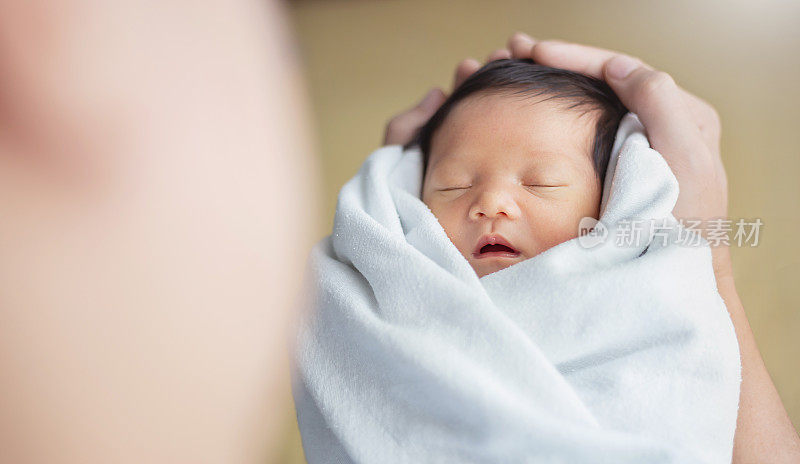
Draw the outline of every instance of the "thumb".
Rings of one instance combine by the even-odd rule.
[[[638,116],[645,127],[652,147],[661,153],[672,167],[675,162],[681,164],[691,160],[684,159],[696,153],[703,141],[697,125],[693,123],[691,112],[682,95],[680,89],[669,74],[652,68],[633,58],[625,55],[617,55],[604,65],[604,76],[606,81],[627,108]]]

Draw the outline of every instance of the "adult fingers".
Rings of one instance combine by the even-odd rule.
[[[501,59],[508,59],[512,57],[511,53],[508,49],[502,48],[494,51],[487,56],[486,62],[489,62]]]
[[[438,87],[430,90],[420,102],[412,108],[395,116],[388,122],[385,134],[384,145],[405,144],[411,141],[417,129],[421,126],[430,118],[446,99],[444,92]]]
[[[555,40],[547,40],[534,43],[531,52],[531,56],[535,62],[549,66],[573,71],[588,75],[603,80],[603,68],[605,63],[619,53],[605,49]]]
[[[536,43],[532,50],[532,57],[536,62],[550,66],[582,73],[606,81],[627,108],[637,114],[647,129],[651,143],[660,150],[667,159],[669,153],[685,153],[684,149],[703,142],[698,126],[694,121],[694,117],[682,91],[668,74],[657,70],[637,59],[612,51],[584,45],[554,41],[543,41]]]
[[[457,65],[456,70],[454,74],[453,89],[457,89],[460,84],[481,67],[481,63],[472,58],[468,58],[463,60]]]
[[[623,55],[616,55],[603,65],[603,78],[615,92],[626,107],[638,115],[647,130],[651,144],[659,150],[669,162],[692,164],[696,161],[704,162],[703,154],[708,152],[697,124],[693,122],[691,111],[684,99],[679,88],[669,74],[644,66],[639,60]],[[706,148],[699,151],[698,147]]]
[[[708,219],[727,216],[727,179],[719,154],[710,150],[697,123],[693,119],[692,110],[683,94],[670,75],[664,72],[643,66],[640,61],[625,55],[616,55],[603,66],[604,79],[628,108],[639,116],[646,129],[650,143],[664,158],[672,170],[680,185],[680,194],[673,210],[674,216],[679,219]]]
[[[603,73],[604,67],[608,62],[618,56],[627,56],[618,52],[601,48],[565,42],[557,40],[536,41],[531,52],[532,58],[538,63],[553,67],[570,70],[601,79],[605,77]],[[719,155],[720,122],[718,114],[711,105],[687,91],[678,87],[681,98],[689,109],[694,122],[700,131],[704,142],[711,152]],[[647,69],[653,70],[654,68],[646,63],[639,61],[641,65]]]
[[[535,39],[524,33],[520,32],[516,32],[509,38],[506,48],[510,51],[513,58],[530,58],[532,49],[536,42]]]

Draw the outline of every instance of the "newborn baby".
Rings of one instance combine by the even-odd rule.
[[[625,109],[606,85],[590,78],[521,61],[493,61],[460,85],[417,134],[422,160],[390,144],[374,151],[338,195],[333,231],[313,248],[309,265],[308,310],[299,331],[295,350],[298,367],[293,389],[304,449],[309,463],[526,462],[730,462],[737,415],[741,367],[736,332],[715,284],[710,251],[689,249],[675,241],[680,232],[671,216],[678,194],[678,182],[660,153],[651,149],[639,120]],[[601,189],[618,130],[624,150],[613,170],[618,175],[607,214],[608,226],[616,228],[622,219],[669,220],[666,239],[651,252],[642,253],[641,247],[596,247],[590,255],[578,247],[555,246],[578,236],[580,219],[600,215]],[[528,275],[513,272],[515,264],[539,255],[538,266],[516,266]],[[453,243],[470,265],[474,275],[453,249]]]
[[[450,239],[480,277],[510,266],[578,236],[579,223],[583,217],[598,218],[604,177],[617,128],[627,110],[614,93],[603,81],[576,73],[535,64],[529,59],[504,59],[488,63],[462,83],[449,97],[406,147],[419,144],[424,162],[422,200],[437,218]]]

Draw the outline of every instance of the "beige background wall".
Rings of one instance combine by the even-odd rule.
[[[627,1],[611,2],[571,0],[549,1],[396,1],[308,0],[290,2],[290,10],[309,84],[324,176],[324,226],[318,233],[319,237],[329,234],[338,190],[355,172],[369,153],[380,146],[386,121],[397,112],[415,104],[432,85],[443,86],[449,93],[452,72],[458,60],[470,56],[482,61],[491,50],[502,46],[513,31],[522,30],[538,38],[557,38],[625,51],[671,73],[680,85],[711,102],[720,112],[723,124],[722,150],[730,184],[730,218],[760,219],[764,222],[757,247],[732,248],[738,289],[768,369],[796,427],[800,424],[800,236],[800,115],[800,2],[788,0],[742,1]],[[304,463],[290,395],[276,412],[287,416],[285,451],[281,462]]]

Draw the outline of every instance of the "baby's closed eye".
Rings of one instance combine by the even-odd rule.
[[[438,191],[447,191],[458,190],[462,190],[466,189],[471,188],[471,185],[467,185],[469,186],[460,186],[450,187],[439,189],[436,190]]]
[[[553,188],[566,187],[569,185],[565,184],[542,184],[536,183],[538,184],[522,184],[526,187],[547,188]]]
[[[535,184],[523,184],[523,187],[532,195],[544,198],[552,198],[561,197],[561,195],[570,191],[569,184],[555,183],[551,184],[543,183],[537,183]]]

